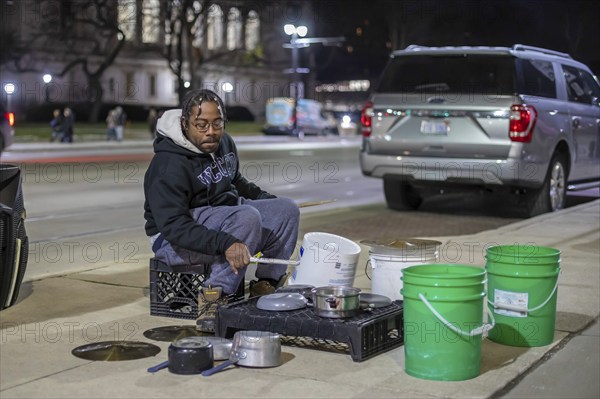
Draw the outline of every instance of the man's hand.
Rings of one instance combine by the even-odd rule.
[[[225,252],[225,256],[227,260],[231,266],[235,274],[238,274],[238,270],[246,266],[250,263],[250,258],[251,256],[248,247],[242,243],[236,242],[229,247]]]

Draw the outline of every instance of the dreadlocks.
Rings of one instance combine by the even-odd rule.
[[[182,107],[181,128],[183,133],[187,136],[187,132],[193,107],[198,106],[198,116],[201,112],[201,104],[206,101],[212,101],[216,103],[221,115],[223,121],[227,122],[225,106],[222,100],[214,91],[206,89],[196,89],[188,93],[184,99]]]

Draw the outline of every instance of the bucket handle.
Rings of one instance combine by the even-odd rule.
[[[550,300],[556,291],[558,287],[558,277],[555,285],[549,296],[539,305],[533,308],[529,309],[525,309],[517,307],[504,304],[498,304],[492,301],[488,298],[487,302],[496,309],[502,309],[520,312],[525,312],[529,313],[540,309],[546,305]]]
[[[372,280],[371,276],[369,276],[368,272],[368,268],[370,264],[371,266],[371,259],[368,259],[365,266],[365,273],[366,277],[370,280]]]
[[[495,319],[492,313],[489,309],[489,307],[485,306],[488,316],[491,320],[491,324],[484,324],[480,327],[474,329],[468,332],[466,332],[459,328],[453,325],[442,316],[430,303],[422,293],[417,294],[421,300],[431,312],[435,315],[437,319],[441,322],[448,328],[458,334],[464,337],[472,337],[486,333],[490,330],[495,327]]]

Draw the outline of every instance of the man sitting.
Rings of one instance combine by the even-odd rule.
[[[262,252],[265,257],[289,259],[294,251],[298,235],[299,209],[291,199],[275,197],[241,176],[237,149],[231,136],[224,131],[227,119],[224,104],[217,94],[209,90],[194,90],[186,96],[182,108],[166,111],[157,122],[157,137],[154,142],[154,156],[145,175],[144,180],[146,232],[150,238],[155,257],[171,266],[205,263],[206,255],[214,256],[210,274],[199,294],[199,313],[196,326],[200,331],[213,332],[217,306],[227,303],[244,279],[244,274],[252,254]],[[251,294],[259,295],[274,292],[275,288],[283,283],[287,265],[258,265],[256,273],[258,280],[251,288]]]

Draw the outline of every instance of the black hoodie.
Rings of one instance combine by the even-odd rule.
[[[144,206],[145,228],[147,236],[154,236],[159,233],[171,244],[209,255],[223,254],[228,247],[240,240],[227,233],[209,229],[195,222],[190,209],[206,206],[237,206],[239,197],[250,199],[266,199],[275,197],[249,182],[240,174],[237,149],[231,136],[224,132],[217,151],[212,154],[204,154],[186,139],[181,130],[180,123],[181,109],[166,111],[157,123],[157,137],[154,143],[154,156],[145,175],[144,183],[145,201]]]

